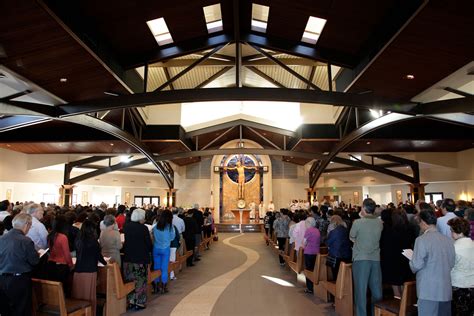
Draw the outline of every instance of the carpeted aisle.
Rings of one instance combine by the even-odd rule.
[[[303,284],[296,282],[296,275],[286,267],[279,267],[278,258],[264,242],[261,234],[257,233],[237,234],[228,234],[220,233],[218,243],[212,244],[211,249],[202,253],[202,260],[177,275],[178,280],[170,282],[170,293],[163,295],[154,295],[148,303],[148,307],[144,310],[139,312],[131,312],[127,314],[146,315],[227,315],[335,315],[334,309],[329,305],[303,292],[304,288]]]

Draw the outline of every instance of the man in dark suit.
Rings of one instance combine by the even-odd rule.
[[[202,238],[202,231],[204,223],[204,219],[203,214],[197,207],[194,208],[193,216],[195,219],[197,223],[197,227],[198,229],[196,233],[195,231],[195,246],[194,257],[195,261],[199,261],[200,254],[199,252],[199,248]]]
[[[193,250],[193,254],[195,251],[195,235],[198,233],[199,229],[198,224],[196,220],[193,215],[194,213],[199,211],[194,209],[190,209],[184,218],[185,226],[185,231],[183,232],[183,236],[185,240],[187,250]],[[187,258],[187,266],[193,266],[193,259],[194,255]]]
[[[32,224],[32,217],[28,214],[19,214],[13,220],[12,224],[13,226],[12,230],[0,238],[0,315],[31,315],[32,295],[31,272],[34,266],[38,264],[39,260],[39,256],[35,249],[34,243],[30,238],[26,236]]]

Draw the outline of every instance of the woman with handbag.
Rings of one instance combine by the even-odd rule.
[[[329,234],[327,238],[326,243],[328,246],[328,255],[326,259],[326,265],[330,267],[332,271],[333,279],[336,280],[340,263],[341,261],[346,262],[350,262],[352,255],[351,242],[349,239],[349,232],[347,228],[345,223],[339,215],[333,215],[330,221],[335,227]]]

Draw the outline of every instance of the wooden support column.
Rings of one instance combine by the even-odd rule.
[[[415,183],[410,185],[411,201],[413,204],[417,202],[417,201],[421,199],[424,200],[425,190],[425,186],[428,184]]]
[[[59,199],[60,205],[66,206],[68,206],[72,205],[73,190],[74,186],[75,185],[65,184],[60,186],[62,187],[59,189],[60,197],[60,201]]]
[[[166,192],[166,201],[165,206],[168,207],[175,207],[176,205],[176,191],[179,189],[167,189]]]
[[[316,189],[312,188],[305,188],[305,189],[307,192],[307,202],[308,200],[311,206],[316,198],[317,200]]]

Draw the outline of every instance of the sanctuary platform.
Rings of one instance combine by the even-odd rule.
[[[242,227],[242,233],[243,232],[258,232],[258,233],[263,231],[263,224],[259,223],[255,223],[241,224],[241,228],[239,223],[217,223],[219,224],[215,224],[219,233],[222,232],[232,232],[239,233]]]

